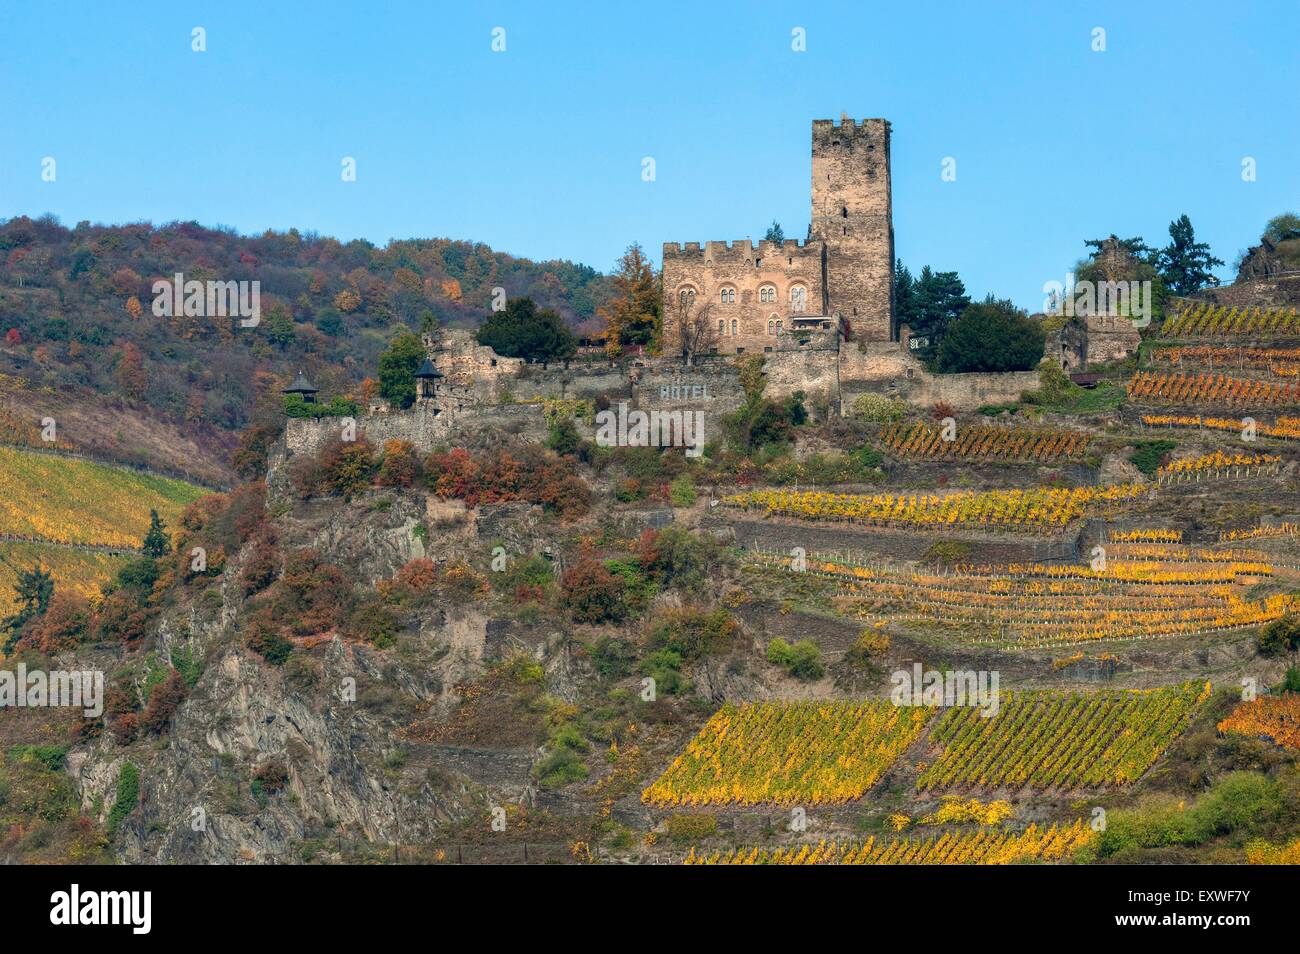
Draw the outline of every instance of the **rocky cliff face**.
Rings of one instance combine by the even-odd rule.
[[[419,843],[438,826],[480,816],[498,802],[528,803],[536,794],[530,775],[536,754],[531,744],[489,750],[409,741],[404,734],[411,725],[442,716],[456,704],[455,687],[483,676],[486,662],[515,646],[540,652],[553,636],[493,622],[480,605],[445,603],[421,613],[417,632],[386,652],[330,634],[295,652],[284,666],[271,666],[243,644],[244,599],[237,581],[247,553],[234,555],[220,584],[220,601],[207,597],[170,609],[157,625],[155,653],[165,659],[178,647],[207,662],[161,739],[120,747],[108,732],[69,753],[67,765],[85,807],[106,818],[114,802],[119,772],[128,760],[141,771],[140,806],[121,827],[116,846],[123,861],[154,863],[300,862],[310,857],[353,857],[366,846]],[[385,493],[383,503],[328,501],[298,503],[272,521],[285,547],[312,547],[363,584],[390,577],[409,560],[425,556],[442,563],[486,544],[460,505],[426,501],[421,493]],[[486,532],[516,547],[532,544],[528,507],[488,518]],[[427,540],[415,532],[417,525],[429,528]]]

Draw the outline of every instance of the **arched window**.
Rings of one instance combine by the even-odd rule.
[[[731,335],[735,337],[738,333],[738,323],[736,319],[732,319],[731,324]]]
[[[783,324],[782,320],[778,319],[776,322],[776,334],[780,334],[782,332]]]
[[[767,325],[767,331],[770,336],[775,334],[775,319],[769,319]]]
[[[759,291],[759,299],[761,303],[771,303],[776,301],[776,290],[774,286],[768,285],[763,285]]]
[[[790,294],[791,310],[794,312],[804,312],[806,305],[807,290],[804,287],[798,285],[791,287]]]
[[[725,320],[721,319],[718,322],[718,333],[720,336],[725,334]]]
[[[722,304],[734,304],[736,299],[735,298],[736,293],[734,288],[722,288],[720,294],[720,300]]]
[[[693,305],[696,297],[696,293],[694,289],[689,287],[683,287],[679,292],[679,300],[682,305],[688,307]]]

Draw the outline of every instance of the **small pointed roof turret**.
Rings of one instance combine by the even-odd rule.
[[[288,388],[284,389],[282,393],[287,394],[291,394],[296,393],[306,395],[312,395],[318,393],[319,389],[313,386],[306,378],[304,373],[300,370],[296,378]]]
[[[417,379],[440,379],[444,376],[436,368],[427,356],[423,363],[415,373],[414,377]]]

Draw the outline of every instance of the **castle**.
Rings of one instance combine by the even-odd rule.
[[[890,177],[890,125],[885,119],[812,121],[811,217],[807,240],[711,242],[665,243],[663,250],[663,305],[665,352],[690,356],[697,353],[737,354],[781,351],[781,336],[809,331],[830,331],[862,341],[887,342],[899,339],[892,308],[894,255]]]
[[[780,398],[799,393],[827,415],[845,415],[860,394],[884,395],[924,407],[942,402],[962,411],[1013,400],[1038,385],[1037,371],[933,375],[902,344],[893,313],[893,249],[889,124],[885,119],[814,121],[812,125],[812,212],[807,241],[665,243],[663,259],[664,353],[621,363],[577,360],[540,368],[478,344],[470,330],[447,328],[425,336],[425,348],[438,382],[407,411],[395,411],[378,401],[357,425],[376,444],[395,437],[411,441],[421,452],[480,428],[494,428],[513,439],[540,441],[547,435],[541,406],[545,400],[578,398],[642,408],[703,412],[707,435],[721,434],[723,417],[745,400],[738,363],[730,361],[693,362],[694,356],[765,354],[766,396]],[[1067,322],[1048,352],[1070,371],[1128,356],[1140,339],[1130,322],[1102,316]],[[283,483],[283,465],[293,456],[314,450],[339,428],[337,418],[294,418],[287,421],[285,441],[273,456],[272,473]]]

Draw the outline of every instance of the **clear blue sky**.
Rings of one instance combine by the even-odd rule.
[[[893,122],[893,189],[897,253],[915,272],[924,263],[958,271],[976,297],[992,291],[1032,308],[1041,304],[1043,282],[1063,278],[1088,239],[1113,232],[1163,244],[1170,219],[1187,212],[1201,238],[1229,263],[1278,211],[1300,210],[1300,3],[827,3],[804,10],[792,3],[317,3],[25,3],[0,9],[0,217],[53,212],[65,223],[189,219],[251,231],[294,226],[346,239],[449,236],[534,258],[570,258],[607,271],[629,241],[639,241],[658,260],[661,242],[759,237],[773,217],[802,239],[808,224],[810,121],[816,117],[886,117]],[[343,156],[357,159],[357,182],[339,181]],[[206,28],[207,52],[190,51],[194,26]],[[44,156],[57,160],[57,182],[40,181]],[[807,52],[791,51],[792,28],[806,28]],[[957,159],[957,182],[941,182],[941,161]],[[505,27],[507,51],[492,53],[491,30]],[[644,156],[657,160],[657,182],[640,179]],[[1105,28],[1107,52],[1091,51],[1093,27]],[[1257,182],[1242,182],[1241,161],[1257,160]]]

